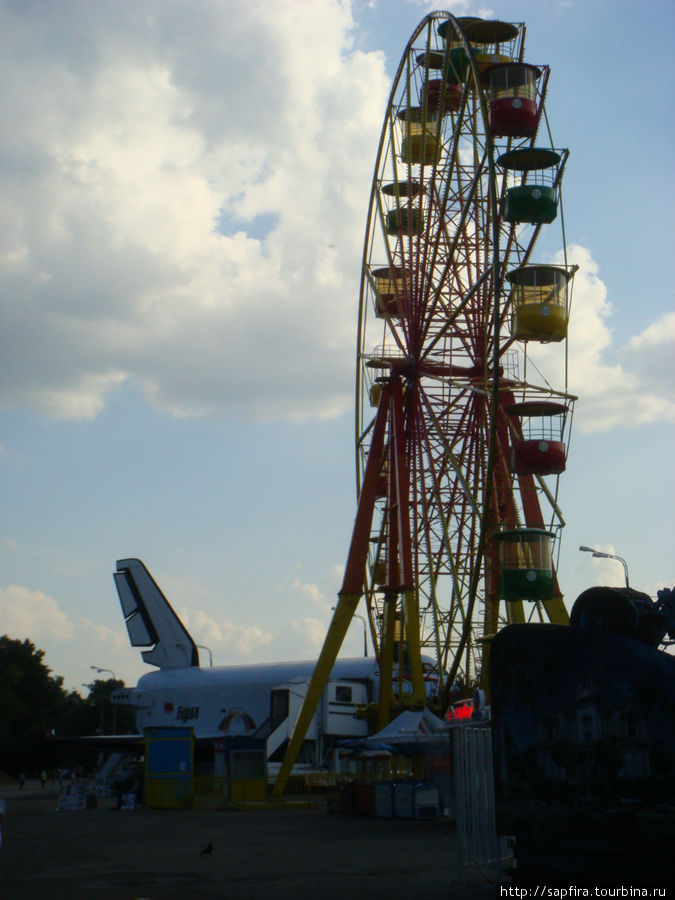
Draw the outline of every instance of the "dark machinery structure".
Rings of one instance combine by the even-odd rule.
[[[605,631],[631,638],[656,647],[663,642],[667,634],[671,641],[675,641],[675,589],[663,589],[658,591],[656,603],[647,594],[628,587],[614,587],[596,586],[586,590],[578,597],[572,609],[570,620],[572,626]]]
[[[545,624],[508,626],[494,638],[490,658],[497,831],[514,837],[516,864],[513,881],[524,884],[666,885],[672,882],[672,849],[675,838],[675,655],[667,651],[675,639],[675,590],[660,590],[656,601],[632,588],[594,587],[583,592],[574,603],[568,627]]]

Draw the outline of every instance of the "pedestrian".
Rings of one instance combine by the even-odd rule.
[[[40,775],[41,786],[43,790],[44,789],[46,784],[47,777],[47,773],[43,770]]]
[[[19,776],[19,789],[23,791],[25,780],[26,780],[26,776],[24,772],[21,772]]]

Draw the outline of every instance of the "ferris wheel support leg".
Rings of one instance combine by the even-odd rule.
[[[564,604],[563,597],[560,593],[547,600],[543,601],[544,608],[551,623],[562,625],[569,625],[569,613]]]
[[[360,594],[340,594],[338,602],[320,655],[311,679],[307,694],[294,728],[272,795],[277,799],[283,792],[324,690],[361,596]]]
[[[404,422],[403,399],[401,378],[392,379],[391,391],[392,467],[394,478],[392,502],[396,513],[396,532],[401,570],[405,638],[413,693],[406,698],[400,690],[399,699],[402,705],[420,707],[425,706],[426,696],[421,654],[419,604],[417,594],[413,587],[414,577],[410,523],[410,485],[408,465],[406,458],[406,438]],[[402,673],[403,660],[399,659],[399,677]],[[393,557],[393,547],[389,553]]]
[[[401,698],[406,706],[423,707],[426,702],[426,694],[421,655],[419,616],[419,606],[416,592],[412,589],[405,591],[404,600],[407,647],[413,693],[407,698]]]
[[[485,642],[483,649],[481,670],[480,675],[480,687],[485,693],[486,699],[489,704],[490,700],[490,660],[491,640]]]
[[[341,647],[359,601],[363,593],[364,578],[370,533],[377,492],[377,478],[381,467],[389,401],[389,390],[386,385],[381,396],[373,429],[373,435],[365,470],[342,587],[338,595],[338,603],[310,682],[309,688],[287,748],[272,794],[275,799],[282,795]]]
[[[395,635],[397,592],[390,592],[385,595],[380,660],[380,681],[378,703],[378,712],[377,727],[378,731],[385,727],[390,721],[391,706],[393,701],[393,663]]]
[[[525,623],[526,619],[525,614],[524,605],[522,600],[514,600],[512,601],[507,601],[507,620],[509,624]]]
[[[380,658],[380,683],[378,703],[378,730],[384,728],[391,721],[392,703],[397,704],[393,685],[393,669],[396,646],[400,655],[405,647],[412,691],[406,695],[402,690],[404,662],[399,654],[397,661],[398,667],[398,706],[421,709],[426,705],[426,694],[421,655],[421,649],[419,637],[419,613],[414,590],[406,590],[403,595],[404,627],[396,631],[398,591],[388,591],[384,601],[384,616]]]

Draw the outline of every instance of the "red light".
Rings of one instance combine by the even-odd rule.
[[[471,719],[474,709],[473,703],[469,702],[461,703],[449,709],[445,717],[450,720],[460,720]]]

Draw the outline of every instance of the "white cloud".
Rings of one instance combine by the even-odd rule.
[[[0,619],[3,623],[2,631],[14,639],[29,639],[46,654],[45,661],[54,674],[64,676],[66,688],[81,691],[82,686],[95,678],[109,675],[92,675],[91,665],[100,665],[128,684],[134,683],[149,667],[141,661],[139,649],[130,647],[121,619],[119,628],[96,623],[87,617],[71,619],[56,600],[41,591],[14,585],[0,587]],[[324,615],[287,618],[264,627],[234,622],[205,610],[210,598],[208,590],[199,585],[173,579],[171,593],[189,597],[190,607],[180,606],[178,614],[198,645],[209,648],[200,650],[201,665],[209,665],[209,650],[215,665],[232,665],[293,659],[313,659],[318,656],[325,638],[329,614],[329,604],[317,586],[296,581],[293,588],[316,605]],[[357,655],[361,652],[363,636],[360,624],[350,630],[341,653]]]
[[[46,387],[43,392],[41,405],[45,411],[65,420],[89,420],[95,418],[102,410],[105,404],[106,395],[125,380],[126,376],[122,372],[114,373],[84,374],[77,383],[66,389],[49,391]]]
[[[675,394],[673,387],[675,380],[675,312],[668,312],[639,334],[631,338],[625,347],[620,351],[620,355],[627,365],[639,369],[642,383],[647,390],[660,398],[669,400],[670,415],[672,419],[675,408],[673,401]]]
[[[373,163],[389,85],[382,54],[354,50],[351,3],[337,0],[251,4],[192,3],[189,17],[179,4],[70,1],[60,5],[5,4],[0,10],[4,49],[0,142],[0,294],[3,304],[0,407],[28,406],[64,420],[93,419],[121,383],[135,387],[157,406],[177,416],[235,415],[265,419],[336,415],[351,406],[355,326],[362,237]],[[611,307],[590,250],[572,246],[569,259],[579,263],[570,331],[570,389],[581,396],[576,422],[582,431],[675,417],[664,371],[672,356],[673,317],[666,317],[620,349],[611,346]],[[539,348],[531,355],[544,361],[553,348]]]
[[[274,641],[271,647],[274,659],[314,659],[318,657],[325,639],[327,627],[326,622],[312,617],[305,617],[298,619],[290,619],[275,637]]]
[[[181,609],[181,618],[197,644],[208,647],[211,651],[215,665],[231,665],[240,663],[313,658],[318,655],[324,640],[327,626],[325,620],[312,617],[290,619],[280,626],[265,630],[255,625],[241,625],[217,618],[201,610],[189,612]],[[205,650],[201,655],[202,665],[209,664],[206,660],[207,654]]]
[[[116,656],[128,646],[128,641],[123,629],[112,629],[107,626],[96,623],[85,617],[81,617],[75,624],[75,638],[80,646],[87,646],[89,651],[96,656],[102,653]],[[101,659],[108,659],[102,655]]]
[[[92,679],[91,664],[101,664],[129,683],[149,669],[141,661],[139,650],[130,648],[126,633],[122,626],[113,629],[84,617],[71,620],[56,600],[42,592],[15,585],[0,587],[0,617],[3,632],[13,639],[30,639],[36,647],[46,652],[45,662],[56,675],[64,675],[68,686],[80,690],[81,682]],[[200,609],[181,609],[180,616],[196,642],[211,649],[215,665],[224,665],[269,660],[310,658],[318,654],[325,635],[326,622],[311,617],[290,620],[273,631],[253,625],[240,625],[214,616]],[[201,651],[202,665],[208,665],[208,652]],[[82,654],[82,646],[87,648],[86,656]]]
[[[633,427],[652,422],[675,421],[675,403],[672,390],[672,360],[675,355],[675,314],[668,314],[628,342],[625,348],[614,346],[610,324],[613,311],[606,287],[599,275],[599,268],[589,249],[573,244],[566,250],[569,262],[580,266],[573,283],[573,298],[568,335],[569,375],[569,391],[579,397],[575,415],[575,427],[584,432],[596,432],[622,426]],[[555,380],[555,365],[561,366],[563,360],[562,345],[531,345],[529,352],[532,359],[551,380],[557,388],[561,384]],[[561,253],[554,261],[560,265],[564,260]]]
[[[455,17],[459,17],[469,15],[474,15],[481,18],[490,19],[495,17],[494,10],[490,7],[477,4],[471,0],[455,0],[450,11]],[[420,8],[425,12],[430,13],[439,9],[439,3],[435,0],[407,0],[409,5]]]
[[[316,584],[302,583],[299,579],[295,579],[293,583],[293,587],[299,595],[302,601],[307,600],[322,610],[327,611],[330,607],[326,600],[325,594],[323,594]]]
[[[256,656],[273,641],[273,636],[254,625],[237,625],[223,620],[219,620],[200,610],[190,613],[184,610],[181,613],[181,619],[192,635],[196,643],[202,644],[211,649],[218,664],[226,665],[242,657]]]
[[[352,50],[350,3],[324,0],[308,9],[306,3],[193,5],[189,15],[173,4],[89,4],[76,0],[60,8],[13,5],[0,13],[6,47],[0,152],[3,158],[0,247],[0,283],[4,300],[3,406],[26,404],[62,418],[92,418],[105,404],[107,394],[125,380],[138,387],[157,405],[181,416],[225,411],[268,418],[334,414],[349,406],[361,239],[373,162],[388,84],[382,55]]]
[[[55,600],[38,590],[32,590],[16,585],[0,586],[0,618],[3,632],[10,637],[23,640],[27,637],[38,643],[43,637],[49,637],[59,641],[67,641],[73,639],[75,632],[75,626],[61,609]]]
[[[132,661],[127,653],[128,643],[122,629],[114,630],[83,617],[72,620],[55,599],[39,590],[33,590],[17,585],[0,586],[0,619],[3,633],[15,640],[29,640],[39,649],[45,652],[44,662],[55,676],[64,676],[67,688],[80,690],[82,682],[92,678],[91,665],[95,663],[108,667],[120,678],[134,679]],[[86,648],[85,655],[81,648]]]

